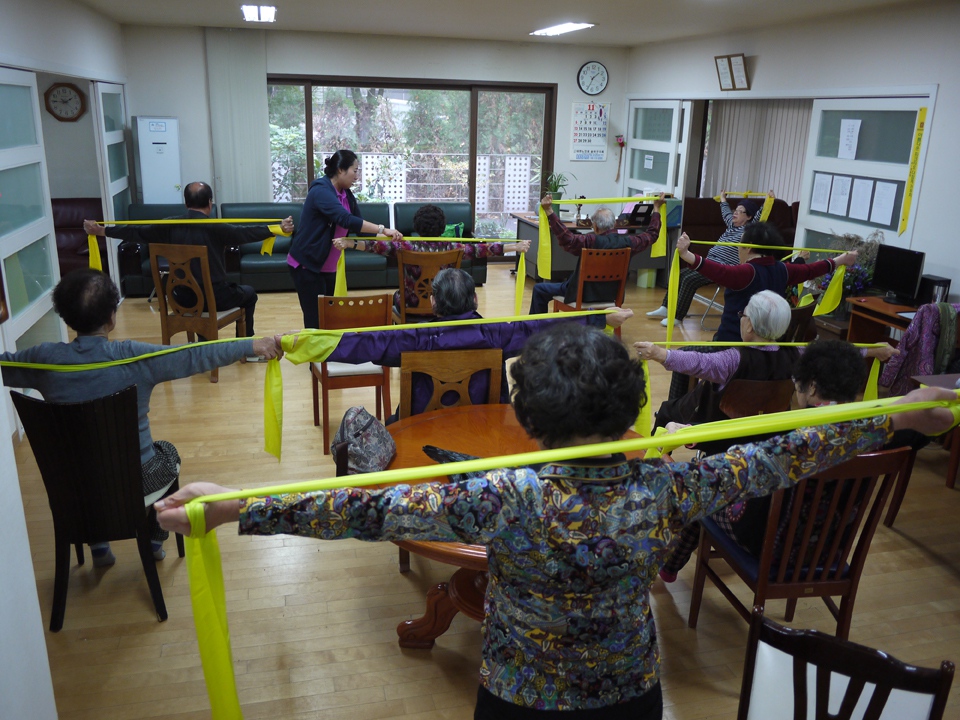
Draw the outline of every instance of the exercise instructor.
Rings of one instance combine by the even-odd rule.
[[[287,259],[300,302],[305,328],[319,328],[317,299],[318,295],[333,295],[337,264],[341,251],[333,245],[332,239],[362,233],[384,235],[397,242],[404,238],[398,231],[365,221],[360,216],[357,202],[350,189],[358,178],[359,166],[357,155],[351,150],[338,150],[324,161],[324,176],[314,181],[309,189]]]

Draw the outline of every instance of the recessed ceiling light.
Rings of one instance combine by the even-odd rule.
[[[553,36],[584,29],[594,27],[594,24],[584,23],[565,23],[532,32],[529,35],[542,36]]]
[[[275,22],[276,16],[276,7],[272,6],[242,5],[241,8],[244,20],[250,22]]]

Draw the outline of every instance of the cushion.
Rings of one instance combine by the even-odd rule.
[[[328,362],[327,367],[328,375],[337,377],[341,376],[362,375],[377,375],[382,373],[382,367],[369,362],[361,364],[354,364],[334,362]]]

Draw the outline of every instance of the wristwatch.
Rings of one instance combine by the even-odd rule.
[[[384,233],[385,228],[384,225],[380,224],[378,227],[378,235],[383,235]]]

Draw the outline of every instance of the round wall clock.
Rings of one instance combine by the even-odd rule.
[[[64,122],[72,122],[77,120],[86,112],[86,99],[84,93],[75,85],[71,83],[54,83],[44,94],[46,110],[57,119]]]
[[[606,67],[601,63],[597,61],[588,61],[579,69],[577,78],[579,87],[581,91],[588,95],[598,95],[606,88],[609,79]]]

